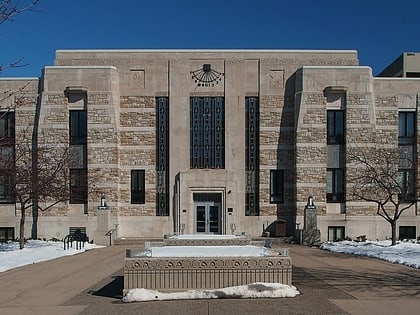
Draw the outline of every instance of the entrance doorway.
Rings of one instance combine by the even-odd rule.
[[[221,202],[222,194],[218,193],[194,193],[195,228],[195,233],[214,234],[222,234],[222,219]]]

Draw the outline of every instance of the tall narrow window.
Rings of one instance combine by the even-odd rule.
[[[259,99],[256,97],[245,97],[245,121],[246,125],[245,136],[245,158],[246,184],[245,216],[259,216]]]
[[[15,201],[14,191],[15,177],[15,116],[14,112],[0,112],[0,203],[14,203]]]
[[[399,112],[399,125],[398,140],[400,157],[398,175],[398,183],[400,187],[400,199],[404,202],[412,202],[415,198],[416,176],[415,165],[417,165],[416,160],[416,118],[416,111],[410,111],[408,112]]]
[[[345,196],[344,191],[345,187],[344,182],[344,170],[342,169],[327,169],[327,202],[344,202]]]
[[[70,133],[70,174],[71,178],[70,189],[70,203],[75,204],[86,204],[88,196],[87,191],[88,176],[87,171],[87,111],[83,110],[70,110],[70,117],[69,125]]]
[[[156,205],[156,216],[169,216],[169,137],[169,102],[168,97],[158,97],[156,100],[156,171],[157,175],[156,188],[157,192]]]
[[[143,170],[132,170],[131,173],[131,203],[134,204],[144,204],[145,202],[145,171]]]
[[[282,170],[271,170],[270,173],[270,203],[275,204],[283,203],[284,201],[284,171]]]
[[[326,198],[328,203],[341,203],[345,202],[345,183],[344,179],[345,175],[345,115],[344,110],[328,110],[327,113],[327,185]]]
[[[212,169],[219,168],[223,169],[225,166],[225,121],[224,98],[220,97],[192,97],[190,101],[190,167],[193,169]]]
[[[327,113],[327,144],[344,144],[345,142],[345,136],[344,134],[345,126],[344,111],[340,110],[328,110]]]

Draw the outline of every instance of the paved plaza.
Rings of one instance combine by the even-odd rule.
[[[61,314],[65,315],[76,314],[192,314],[196,315],[205,314],[350,314],[416,314],[420,308],[420,270],[390,263],[370,258],[351,256],[295,245],[290,246],[290,253],[293,260],[293,283],[302,294],[294,298],[264,299],[232,299],[159,301],[128,303],[121,302],[123,283],[123,260],[126,246],[117,245],[27,266],[0,273],[0,314],[38,315]]]

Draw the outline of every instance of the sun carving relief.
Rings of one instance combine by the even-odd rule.
[[[211,64],[203,64],[203,67],[199,69],[190,72],[192,79],[194,80],[198,87],[213,87],[221,82],[224,75],[224,73],[219,72],[216,70],[212,69]]]

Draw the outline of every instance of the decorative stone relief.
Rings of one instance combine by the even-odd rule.
[[[130,88],[140,88],[144,89],[145,87],[145,70],[139,70],[131,69],[130,72]]]

